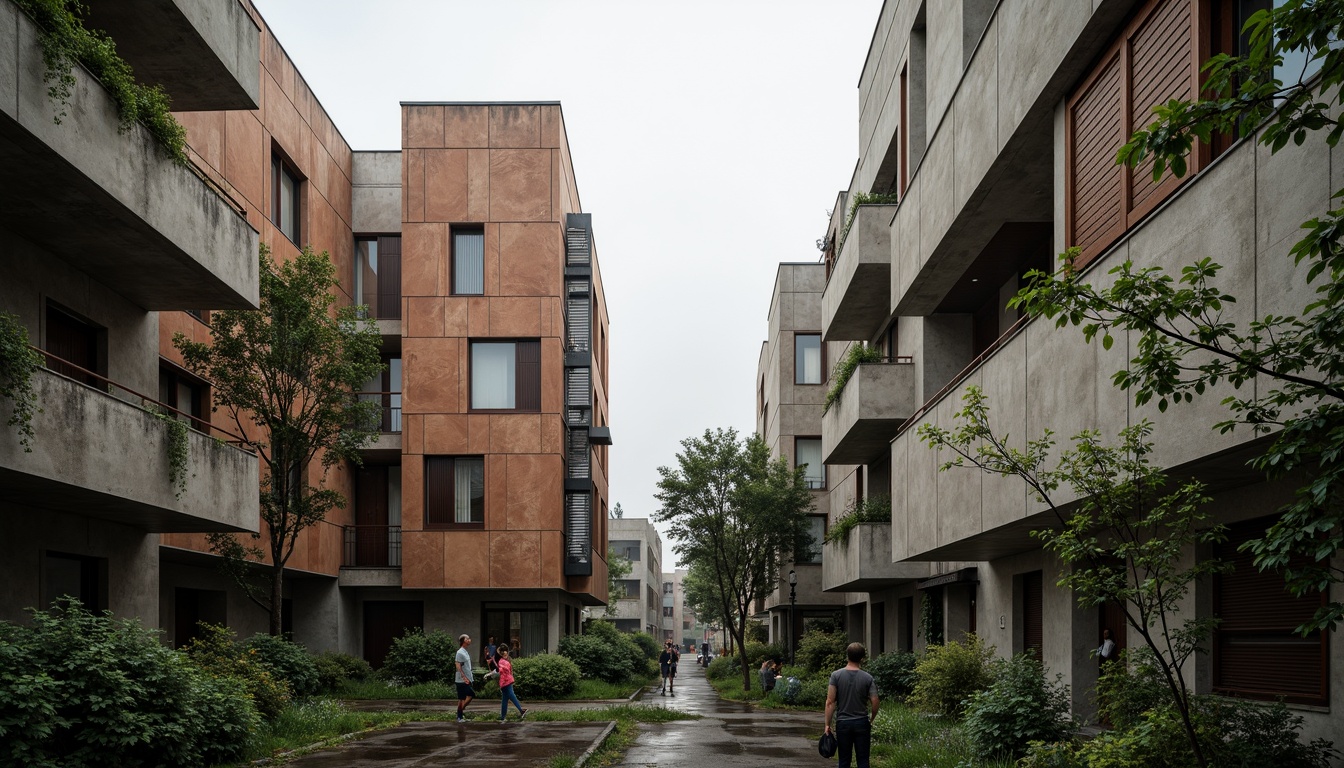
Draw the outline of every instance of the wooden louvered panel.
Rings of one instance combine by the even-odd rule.
[[[516,360],[516,390],[515,409],[522,411],[539,411],[541,407],[541,357],[539,341],[518,341],[515,348]]]
[[[1196,69],[1193,46],[1191,0],[1161,0],[1128,38],[1131,72],[1129,115],[1131,130],[1144,128],[1153,121],[1152,107],[1176,99],[1187,99],[1194,96]],[[1131,170],[1131,187],[1128,211],[1131,224],[1148,211],[1180,181],[1168,172],[1159,183],[1154,183],[1152,176],[1153,162],[1151,158],[1146,159]]]
[[[400,319],[402,287],[401,282],[401,236],[380,236],[378,240],[379,268],[377,317],[383,319]]]
[[[1123,141],[1122,76],[1119,54],[1112,54],[1108,61],[1100,68],[1087,87],[1075,97],[1069,107],[1070,143],[1073,149],[1069,171],[1070,242],[1083,250],[1082,261],[1092,258],[1124,229],[1121,170],[1114,162],[1115,149]]]

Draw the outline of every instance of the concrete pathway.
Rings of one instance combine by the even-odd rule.
[[[576,757],[585,752],[609,725],[602,722],[511,722],[473,721],[463,724],[452,722],[416,722],[385,730],[284,763],[304,768],[427,768],[434,766],[475,767],[544,766],[553,755],[566,754]]]
[[[674,694],[662,697],[656,688],[644,694],[641,704],[673,708],[702,715],[702,720],[641,725],[637,739],[619,765],[628,767],[695,768],[734,766],[823,766],[832,764],[818,755],[815,739],[821,734],[822,713],[759,709],[748,704],[722,700],[706,679],[703,668],[690,664],[682,667]]]

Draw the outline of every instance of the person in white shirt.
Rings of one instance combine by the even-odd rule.
[[[1112,637],[1111,629],[1103,629],[1103,640],[1101,646],[1094,652],[1102,664],[1116,660],[1116,645]]]
[[[467,650],[471,644],[471,637],[465,633],[459,636],[459,647],[455,657],[455,669],[454,679],[458,693],[457,722],[465,722],[465,708],[474,697],[474,691],[472,686],[473,674],[470,654]]]

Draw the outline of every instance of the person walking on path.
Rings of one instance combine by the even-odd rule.
[[[679,646],[675,643],[668,643],[668,649],[671,655],[670,660],[668,683],[669,694],[673,692],[676,674],[680,657],[680,653]]]
[[[468,649],[472,641],[470,636],[462,633],[459,637],[459,647],[455,657],[455,668],[454,680],[458,694],[457,719],[458,723],[465,722],[465,709],[474,697],[474,691],[472,686],[473,674],[470,654]]]
[[[666,695],[668,687],[668,682],[671,669],[671,664],[672,654],[669,646],[666,642],[658,660],[662,685],[660,691],[660,695]]]
[[[501,645],[496,650],[496,659],[501,695],[501,714],[498,722],[506,722],[509,702],[512,701],[519,714],[519,720],[524,719],[528,710],[523,708],[515,692],[514,687],[515,678],[510,659],[510,650],[508,645]]]
[[[710,662],[709,655],[710,653],[709,644],[707,641],[701,643],[701,657],[702,665],[707,668]]]
[[[871,742],[871,724],[878,714],[880,704],[874,677],[861,668],[867,652],[862,644],[855,642],[846,647],[847,666],[830,674],[825,711],[825,733],[832,732],[832,715],[835,719],[835,735],[838,742],[839,768],[851,768],[851,755],[857,759],[857,768],[868,768]]]

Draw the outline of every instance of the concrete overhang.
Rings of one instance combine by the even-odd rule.
[[[824,463],[835,465],[853,465],[868,464],[886,451],[902,423],[918,409],[919,405],[916,401],[916,373],[914,364],[902,362],[868,363],[859,365],[841,392],[839,397],[822,416],[822,454]]]
[[[84,15],[85,27],[104,31],[114,40],[118,54],[130,64],[139,82],[160,85],[171,98],[174,111],[251,110],[260,106],[260,29],[239,0],[115,0],[90,2]]]
[[[857,208],[844,243],[822,295],[822,333],[824,341],[870,340],[888,316],[891,305],[891,280],[890,226],[897,205],[862,205]]]
[[[15,56],[0,59],[0,226],[11,228],[147,310],[256,308],[258,301],[258,235],[245,218],[199,176],[169,160],[145,128],[137,123],[122,133],[114,101],[102,86],[81,67],[74,67],[75,84],[59,125],[54,118],[63,109],[49,98],[37,26],[7,0],[0,0],[0,49],[15,50]]]
[[[373,441],[363,446],[360,450],[361,457],[365,460],[370,460],[376,463],[385,463],[391,461],[401,461],[403,440],[401,432],[384,432],[378,434]]]
[[[26,453],[11,430],[0,431],[0,496],[5,502],[39,511],[54,510],[118,523],[153,532],[256,532],[259,524],[258,461],[253,455],[190,429],[187,433],[188,453],[186,488],[179,498],[170,479],[169,433],[164,421],[139,406],[41,368],[32,375],[37,405],[42,410],[33,414],[34,440]],[[9,419],[10,405],[0,405],[0,426]]]
[[[400,588],[402,584],[402,569],[398,567],[381,567],[377,568],[363,567],[341,567],[338,578],[338,587],[373,587]]]
[[[931,565],[925,562],[892,562],[892,526],[890,522],[859,523],[851,529],[843,541],[824,543],[822,563],[822,587],[825,592],[860,592],[871,591],[929,577]]]

